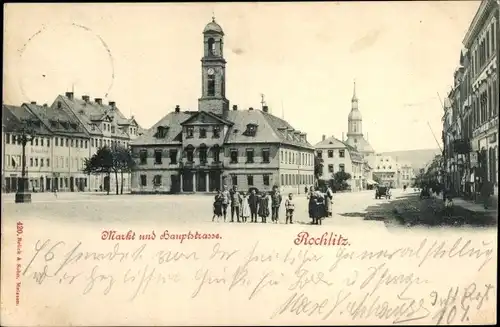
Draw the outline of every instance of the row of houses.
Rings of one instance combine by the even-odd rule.
[[[495,194],[498,194],[498,136],[499,86],[498,70],[500,57],[498,53],[500,44],[499,13],[500,2],[495,0],[482,0],[463,40],[464,49],[460,52],[459,65],[454,74],[454,84],[445,102],[443,120],[443,176],[446,186],[456,194],[473,197],[484,181],[490,181],[494,184]]]
[[[63,95],[58,95],[51,105],[34,103],[25,103],[19,106],[2,104],[2,191],[7,192],[16,192],[22,172],[22,135],[27,135],[29,139],[25,148],[25,168],[28,175],[30,191],[39,192],[56,190],[63,191],[95,191],[114,187],[113,175],[109,178],[104,176],[86,175],[83,171],[85,159],[89,158],[102,146],[129,146],[130,142],[142,134],[142,129],[134,118],[126,118],[114,102],[104,103],[101,98],[91,99],[86,95],[76,99],[72,92],[67,92]],[[130,189],[130,176],[125,176],[125,190]]]

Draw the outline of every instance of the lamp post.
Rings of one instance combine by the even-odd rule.
[[[21,144],[22,148],[22,167],[21,180],[18,184],[17,191],[15,197],[15,203],[31,203],[31,195],[28,184],[26,168],[26,143],[32,141],[34,137],[34,133],[31,129],[26,126],[24,126],[20,131]]]

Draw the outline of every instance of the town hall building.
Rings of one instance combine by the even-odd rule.
[[[269,113],[268,107],[264,104],[261,109],[231,107],[226,95],[226,61],[223,54],[224,48],[224,33],[220,25],[213,19],[206,26],[203,32],[204,52],[202,60],[202,88],[197,111],[183,110],[178,106],[131,143],[132,152],[137,164],[131,178],[133,193],[212,192],[222,188],[224,184],[231,188],[234,184],[241,190],[245,191],[253,187],[263,191],[270,191],[274,185],[279,186],[283,192],[302,193],[305,187],[314,184],[314,149],[307,139],[306,133],[296,130],[287,122]]]

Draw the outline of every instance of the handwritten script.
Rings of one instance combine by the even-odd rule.
[[[76,296],[105,297],[118,292],[125,301],[136,301],[165,292],[176,290],[177,301],[199,301],[210,299],[216,294],[254,303],[258,306],[265,301],[269,319],[288,318],[295,316],[308,317],[331,323],[340,317],[354,321],[381,321],[395,324],[416,322],[441,324],[464,323],[470,322],[470,318],[485,308],[496,292],[496,285],[477,281],[473,278],[491,265],[495,265],[496,245],[485,241],[477,242],[460,237],[451,241],[437,241],[425,238],[415,244],[391,248],[371,246],[369,250],[354,250],[349,247],[323,249],[292,246],[285,249],[275,250],[258,241],[247,247],[237,248],[227,246],[220,240],[208,241],[194,252],[180,245],[148,242],[110,242],[87,245],[79,241],[69,242],[50,239],[38,240],[31,249],[26,249],[22,275],[25,282],[36,286],[65,287]],[[471,279],[436,278],[436,274],[454,274],[453,267],[467,267]],[[438,267],[450,267],[440,272]]]

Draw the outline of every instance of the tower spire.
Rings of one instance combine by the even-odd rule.
[[[352,101],[356,101],[358,100],[356,94],[356,80],[354,80],[353,94]]]
[[[215,13],[213,9],[212,12],[212,22],[215,22]]]

